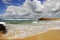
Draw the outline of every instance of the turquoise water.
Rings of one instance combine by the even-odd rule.
[[[8,24],[22,24],[29,23],[33,23],[31,22],[35,20],[1,20],[4,22]]]
[[[32,24],[30,23],[37,24],[42,24],[40,25],[45,24],[51,25],[49,24],[56,25],[54,24],[59,25],[60,25],[60,21],[52,20],[45,21],[41,21],[31,20],[4,20],[0,21],[1,22],[5,22],[7,24]]]

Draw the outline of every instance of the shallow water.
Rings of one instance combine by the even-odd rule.
[[[30,36],[34,36],[39,34],[44,33],[50,30],[60,30],[60,21],[53,20],[55,21],[51,20],[53,21],[38,21],[40,22],[34,21],[30,23],[20,24],[8,24],[10,23],[6,24],[7,30],[8,28],[8,33],[4,35],[5,37],[9,39],[18,38],[24,38]],[[35,23],[34,24],[34,22],[35,22]]]

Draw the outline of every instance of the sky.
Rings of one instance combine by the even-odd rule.
[[[8,8],[6,7],[12,5],[17,6],[22,5],[25,0],[8,0],[8,3],[4,3],[3,1],[5,0],[0,0],[0,14],[4,13],[4,9],[5,10]]]
[[[36,18],[45,17],[49,17],[50,18],[51,17],[60,18],[60,0],[0,0],[0,18],[8,18],[6,19],[11,18]]]
[[[5,4],[1,2],[3,1],[0,0],[0,14],[3,13],[6,8]]]
[[[3,14],[5,12],[3,11],[7,9],[7,6],[13,5],[16,6],[22,5],[25,1],[26,0],[18,0],[6,1],[9,3],[4,3],[3,1],[5,0],[0,0],[0,14]],[[37,1],[41,1],[42,4],[44,0],[39,0]],[[30,0],[32,1],[34,0]]]

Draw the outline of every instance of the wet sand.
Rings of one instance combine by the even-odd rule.
[[[28,38],[28,36],[24,38],[20,38],[12,39],[11,40],[60,40],[60,30],[50,30],[50,31],[43,33],[33,36],[29,36]],[[4,37],[0,37],[1,39],[0,40],[9,40],[11,39],[5,39]]]
[[[60,30],[50,30],[50,31],[40,34],[34,36],[28,37],[21,39],[19,40],[60,40]],[[14,40],[18,40],[20,39],[16,39]]]
[[[6,26],[8,30],[8,33],[4,35],[0,34],[0,40],[10,40],[11,39],[11,40],[60,40],[60,22],[59,21],[56,21],[52,23],[52,22],[47,22],[47,23],[46,22],[43,22],[43,24],[41,24],[39,23],[39,24],[35,24],[33,23],[33,24],[6,24]],[[41,23],[42,23],[42,22]],[[57,23],[56,23],[57,22]]]

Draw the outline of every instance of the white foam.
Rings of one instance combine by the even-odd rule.
[[[23,38],[29,36],[37,35],[41,33],[43,33],[49,30],[51,30],[60,29],[60,26],[55,24],[56,21],[53,23],[54,25],[51,24],[53,22],[49,22],[50,24],[47,24],[46,22],[42,24],[42,26],[40,23],[34,24],[21,24],[23,25],[17,24],[7,24],[8,33],[5,35],[4,36],[11,39],[16,38]],[[59,24],[58,21],[57,24]],[[46,26],[45,24],[46,23]],[[9,35],[10,35],[10,36],[9,37]]]

